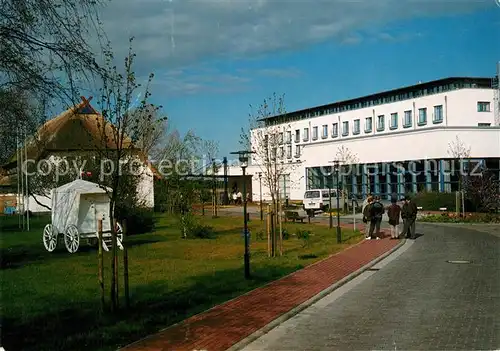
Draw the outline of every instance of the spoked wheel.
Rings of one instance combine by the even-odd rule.
[[[58,240],[57,235],[52,224],[48,224],[44,227],[43,234],[43,243],[45,247],[48,252],[53,252],[57,247]]]
[[[64,240],[66,248],[67,248],[68,252],[73,253],[74,253],[78,250],[79,246],[80,238],[77,227],[75,225],[71,225],[67,227],[66,232],[64,236]]]
[[[118,222],[116,222],[116,230],[117,238],[121,241],[123,241],[123,229],[120,223]]]

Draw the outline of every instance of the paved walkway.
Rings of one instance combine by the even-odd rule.
[[[465,228],[439,226],[417,223],[417,233],[423,234],[414,241],[409,241],[389,259],[374,266],[375,271],[367,271],[245,347],[242,351],[370,350],[500,350],[500,281],[497,276],[500,260],[500,238]]]
[[[389,240],[387,237],[381,240],[363,241],[343,251],[294,273],[213,308],[122,349],[128,351],[158,351],[162,350],[189,351],[197,350],[218,351],[223,351],[265,326],[272,321],[308,300],[335,283],[356,271],[396,246],[400,242],[396,240]]]

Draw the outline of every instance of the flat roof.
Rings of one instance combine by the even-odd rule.
[[[477,88],[493,88],[497,77],[450,77],[421,83],[415,85],[407,86],[364,96],[346,100],[339,101],[327,104],[299,110],[297,110],[280,115],[271,116],[259,119],[261,121],[267,121],[279,118],[283,118],[306,114],[327,109],[340,108],[377,99],[382,99],[391,96],[408,93],[425,89],[430,89],[441,86],[456,83],[475,84]]]

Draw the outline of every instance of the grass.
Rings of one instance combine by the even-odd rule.
[[[113,316],[100,312],[99,293],[97,278],[97,250],[93,247],[82,245],[76,254],[68,254],[63,245],[52,253],[45,252],[41,238],[43,226],[50,221],[50,217],[32,217],[30,232],[19,231],[16,217],[0,217],[1,249],[2,346],[7,350],[113,350],[165,327],[310,264],[360,240],[360,235],[344,229],[345,244],[336,244],[334,232],[329,230],[327,226],[310,224],[285,224],[284,226],[292,236],[284,241],[285,255],[277,258],[267,258],[267,240],[258,240],[256,234],[265,228],[262,222],[253,219],[248,225],[251,232],[251,262],[252,280],[246,281],[243,275],[243,244],[241,218],[222,218],[199,217],[201,222],[214,227],[218,237],[214,239],[182,239],[177,220],[160,215],[154,233],[128,237],[131,308]],[[306,247],[294,234],[297,229],[309,230],[313,233]],[[110,254],[105,253],[105,287],[108,301]],[[123,279],[120,275],[120,294],[123,295]]]

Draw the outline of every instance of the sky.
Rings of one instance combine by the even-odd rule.
[[[149,73],[154,72],[151,102],[162,105],[171,127],[184,133],[190,129],[202,138],[220,141],[220,158],[240,149],[239,138],[241,128],[248,125],[250,105],[256,106],[273,93],[285,96],[286,111],[297,110],[449,76],[494,76],[500,56],[500,0],[357,0],[139,0],[113,0],[100,12],[104,27],[118,57],[125,57],[128,47],[128,36],[135,36],[133,47],[137,54],[135,70],[140,80],[144,82]]]

